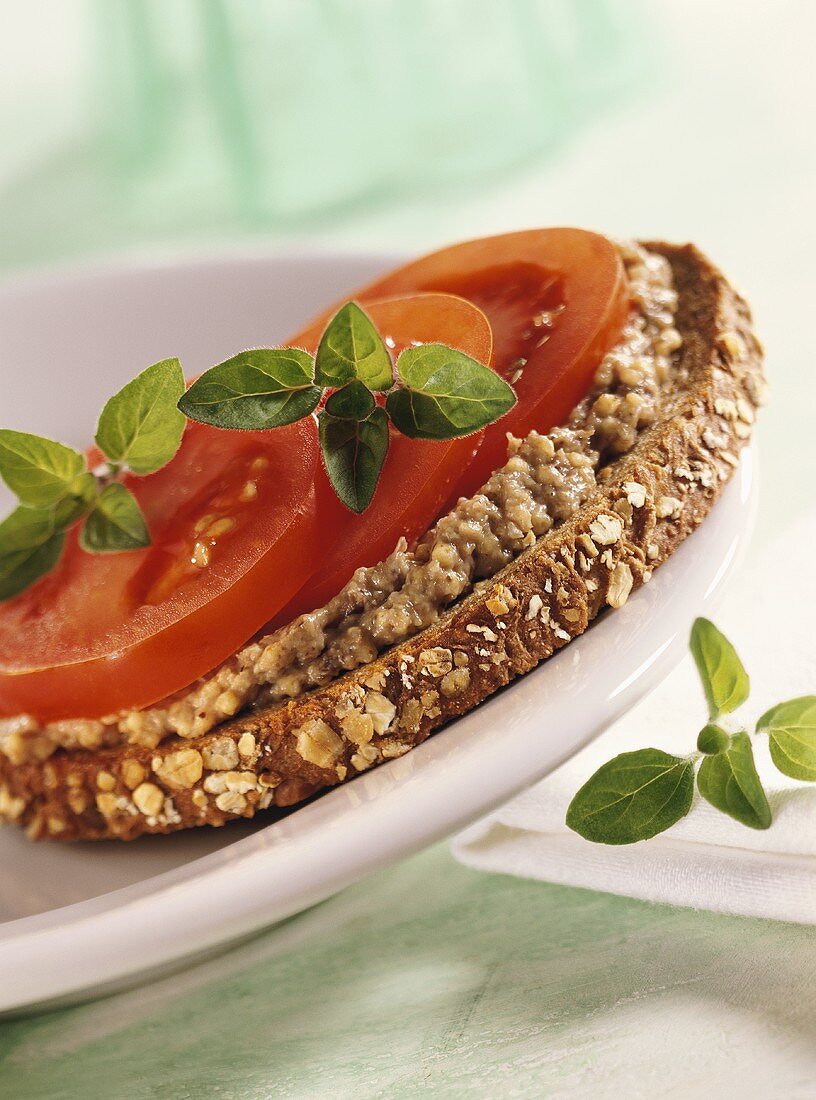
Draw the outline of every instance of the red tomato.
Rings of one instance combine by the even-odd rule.
[[[330,534],[318,572],[275,619],[275,624],[283,623],[303,612],[319,607],[336,595],[359,566],[376,564],[391,552],[402,535],[412,542],[444,511],[453,494],[453,485],[462,469],[469,464],[482,440],[482,433],[443,442],[411,440],[392,429],[387,457],[373,501],[362,515],[355,515],[338,500],[321,465],[317,478],[317,493],[320,528]],[[367,302],[365,309],[396,356],[411,343],[443,342],[484,363],[490,362],[492,333],[483,313],[460,298],[437,294],[422,294],[388,300]],[[314,352],[325,325],[325,317],[294,339],[294,343]]]
[[[144,707],[187,685],[232,653],[299,589],[318,563],[314,482],[319,463],[315,426],[311,419],[267,433],[231,432],[189,423],[179,453],[163,470],[144,478],[127,477],[125,482],[139,500],[154,542],[148,549],[123,553],[92,555],[81,550],[73,531],[57,568],[27,591],[0,606],[0,715],[31,713],[41,720],[104,715],[126,707]]]
[[[476,457],[455,483],[457,493],[471,495],[506,459],[506,432],[522,437],[534,429],[544,433],[564,420],[588,389],[601,358],[620,338],[630,302],[624,267],[618,251],[607,238],[583,230],[558,228],[517,232],[460,243],[421,258],[375,281],[352,296],[362,303],[387,295],[439,290],[466,298],[485,312],[493,332],[493,368],[514,386],[519,402],[503,419],[488,427]]]

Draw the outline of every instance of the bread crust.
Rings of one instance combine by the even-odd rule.
[[[0,754],[0,816],[24,825],[32,838],[123,839],[203,825],[219,826],[271,806],[289,806],[407,751],[581,634],[604,606],[620,606],[704,519],[737,465],[763,394],[762,349],[752,330],[749,306],[696,247],[644,242],[670,260],[679,297],[676,324],[684,340],[679,356],[689,379],[673,412],[642,434],[633,450],[610,466],[597,494],[569,519],[447,611],[433,626],[387,651],[371,663],[305,695],[258,712],[247,712],[197,739],[164,741],[154,750],[133,745],[91,752],[59,750],[44,762],[14,765]]]

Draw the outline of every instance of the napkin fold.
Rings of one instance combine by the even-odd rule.
[[[651,746],[684,755],[693,749],[706,715],[705,701],[693,662],[688,656],[654,692],[595,741],[540,783],[455,837],[453,855],[470,867],[603,891],[658,902],[722,912],[816,924],[816,786],[783,777],[772,764],[764,736],[754,743],[757,766],[775,818],[769,831],[752,830],[713,809],[697,795],[689,816],[651,841],[620,847],[592,844],[565,827],[566,808],[577,790],[599,766],[621,752]],[[751,678],[751,698],[734,717],[752,723],[772,705],[797,696],[816,693],[816,575],[813,565],[813,548],[816,543],[816,506],[764,546],[753,549],[726,594],[715,622],[734,644]]]

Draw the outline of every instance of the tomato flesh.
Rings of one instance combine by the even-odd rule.
[[[485,312],[493,333],[492,367],[514,386],[519,402],[504,418],[488,427],[474,460],[456,481],[456,492],[470,496],[506,459],[506,432],[522,437],[532,430],[545,432],[563,421],[588,390],[601,358],[619,339],[631,304],[625,271],[618,249],[605,237],[579,229],[556,228],[517,232],[464,242],[420,258],[366,286],[354,296],[363,303],[378,296],[437,290],[467,298]]]
[[[319,461],[314,424],[309,420],[270,433],[227,432],[190,422],[179,451],[169,465],[151,476],[124,479],[143,509],[153,541],[148,549],[93,556],[80,549],[75,531],[70,534],[58,567],[26,592],[0,606],[0,715],[33,714],[41,721],[77,717],[97,717],[124,708],[145,707],[195,680],[235,650],[293,595],[317,566],[319,545],[313,484]]]
[[[320,606],[336,595],[360,566],[377,564],[393,550],[400,536],[412,542],[444,512],[454,494],[458,475],[472,460],[483,439],[483,433],[443,442],[411,440],[392,429],[387,457],[376,492],[367,510],[359,516],[345,508],[332,489],[322,465],[317,474],[318,519],[321,530],[331,534],[324,547],[319,571],[275,619],[273,626]],[[480,362],[489,363],[492,343],[490,327],[483,313],[461,298],[438,294],[422,294],[382,301],[367,301],[366,310],[396,358],[403,349],[413,343],[442,342],[463,351]],[[296,338],[294,342],[312,352],[317,346],[325,324],[323,318]]]

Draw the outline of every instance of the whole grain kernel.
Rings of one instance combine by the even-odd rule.
[[[365,711],[372,723],[374,731],[379,735],[384,734],[390,727],[396,713],[396,707],[387,697],[378,692],[370,691],[366,694]]]
[[[26,804],[24,800],[11,794],[10,790],[5,786],[0,786],[0,818],[10,821],[15,821],[22,815]]]
[[[633,585],[633,576],[629,565],[620,560],[615,566],[610,576],[610,582],[607,597],[607,603],[614,608],[620,608],[625,604],[631,592]]]
[[[432,647],[421,651],[419,655],[419,667],[424,674],[433,677],[439,677],[450,671],[453,662],[451,650],[444,647]]]
[[[247,731],[242,734],[238,742],[237,746],[240,756],[247,758],[252,757],[256,751],[256,739],[254,735]]]
[[[88,802],[86,795],[83,791],[75,789],[69,789],[66,796],[66,800],[72,812],[79,815],[83,814],[87,808]]]
[[[244,794],[258,788],[257,776],[252,771],[230,772],[224,774],[224,781],[227,790]]]
[[[543,606],[543,602],[541,597],[538,593],[534,593],[530,598],[525,616],[525,621],[530,621],[536,618]]]
[[[585,553],[591,558],[597,557],[598,553],[597,547],[588,534],[584,533],[578,536],[577,542],[582,546]]]
[[[243,793],[236,791],[229,790],[217,796],[215,802],[218,809],[224,812],[238,814],[243,812],[247,805],[247,801]]]
[[[145,780],[147,773],[142,763],[134,758],[130,758],[125,760],[122,766],[122,777],[124,782],[128,789],[132,791]]]
[[[665,518],[669,517],[676,518],[680,513],[682,509],[682,502],[676,497],[666,495],[659,498],[655,507],[656,513],[659,518]]]
[[[96,795],[96,805],[99,811],[104,817],[109,818],[115,813],[117,806],[117,800],[116,795],[110,792],[101,792]]]
[[[115,777],[107,771],[100,771],[97,775],[97,786],[100,790],[108,792],[114,790],[116,783]]]
[[[447,697],[452,697],[467,690],[470,684],[470,672],[465,668],[454,669],[445,675],[440,682],[440,690],[443,695]]]
[[[205,766],[209,769],[215,771],[227,771],[235,768],[239,762],[238,748],[233,740],[227,737],[220,737],[214,739],[210,744],[202,747],[202,753]]]
[[[133,801],[138,810],[147,817],[154,817],[160,813],[164,802],[164,795],[162,790],[154,784],[147,782],[143,782],[133,792]]]
[[[486,601],[486,606],[491,613],[495,616],[505,614],[509,611],[509,607],[505,600],[498,595],[490,596]]]
[[[323,719],[311,719],[296,731],[296,750],[304,760],[322,768],[334,767],[343,750],[343,741]]]
[[[601,512],[589,525],[590,534],[597,545],[608,546],[614,544],[621,538],[623,531],[623,525],[621,519],[616,515]]]
[[[370,742],[374,732],[374,725],[371,716],[359,710],[353,709],[343,714],[339,721],[344,736],[350,741],[358,745]]]
[[[640,508],[645,505],[647,497],[647,490],[643,485],[635,481],[628,481],[623,483],[623,488],[627,495],[627,499],[630,505],[634,508]]]
[[[160,777],[172,786],[184,789],[191,788],[200,779],[203,772],[203,760],[200,752],[195,749],[189,748],[180,750],[168,754],[155,765],[153,769]]]

